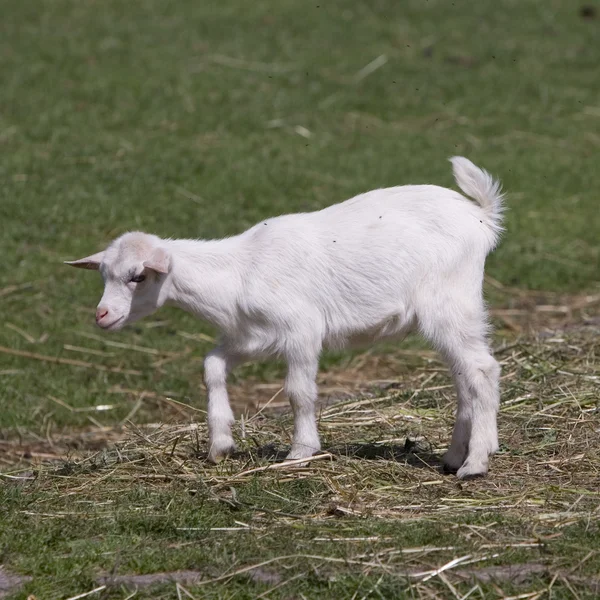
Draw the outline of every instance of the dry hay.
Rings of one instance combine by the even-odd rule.
[[[599,329],[593,326],[584,326],[548,336],[510,342],[495,349],[495,354],[502,365],[502,405],[499,419],[501,450],[493,459],[490,477],[475,484],[478,494],[502,488],[520,490],[525,498],[530,487],[554,485],[566,492],[578,486],[595,488],[600,481],[596,447],[600,430],[599,407],[600,362],[596,345]],[[440,477],[440,455],[448,441],[455,409],[454,390],[446,370],[430,352],[416,352],[411,361],[415,366],[399,380],[373,381],[361,396],[330,404],[323,401],[319,421],[326,451],[309,469],[289,469],[289,477],[304,477],[320,469],[325,480],[331,476],[332,490],[358,510],[356,502],[344,497],[344,487],[350,487],[376,513],[402,509],[418,515],[428,506],[407,507],[406,503],[385,501],[388,493],[399,501],[402,489],[409,492],[419,486],[457,488],[454,478]],[[241,452],[216,468],[205,463],[207,431],[204,423],[193,420],[183,423],[136,425],[130,422],[121,428],[93,428],[44,438],[24,431],[19,438],[0,440],[0,460],[5,464],[3,477],[17,477],[20,469],[51,475],[57,460],[82,468],[101,459],[106,466],[114,465],[118,478],[201,479],[220,488],[252,476],[257,470],[287,472],[281,465],[265,462],[270,456],[280,458],[290,440],[291,415],[272,415],[272,402],[239,422],[235,429]],[[393,463],[397,481],[390,490],[370,489],[362,470],[387,469]],[[435,497],[435,510],[446,510]],[[345,382],[348,389],[354,375],[348,375]],[[360,371],[360,364],[345,372]],[[402,356],[387,360],[400,363]],[[373,358],[381,366],[382,357]],[[472,503],[464,500],[465,509]],[[143,455],[143,461],[132,458]]]

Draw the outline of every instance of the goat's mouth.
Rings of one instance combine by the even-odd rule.
[[[110,330],[119,329],[121,323],[124,319],[123,315],[115,320],[107,324],[102,323],[98,323],[98,326],[105,330]]]

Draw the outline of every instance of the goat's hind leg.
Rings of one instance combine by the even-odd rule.
[[[486,340],[487,326],[485,310],[479,298],[474,302],[466,302],[460,298],[446,298],[445,302],[420,319],[421,330],[424,334],[444,356],[451,369],[455,384],[458,403],[457,416],[450,447],[443,460],[447,470],[454,472],[462,479],[486,475],[488,468],[489,456],[498,450],[497,415],[499,404],[499,387],[500,367],[491,354]]]
[[[488,468],[488,456],[498,451],[497,415],[499,404],[499,385],[500,367],[492,356],[484,339],[471,339],[456,346],[453,353],[448,356],[455,382],[458,398],[457,418],[449,451],[444,458],[444,462],[448,469],[457,471],[457,476],[462,479],[486,475]]]

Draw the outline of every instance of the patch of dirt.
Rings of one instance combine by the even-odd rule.
[[[458,570],[451,573],[455,577],[466,581],[473,580],[485,583],[490,582],[509,582],[515,585],[521,585],[531,580],[533,576],[539,577],[556,575],[559,577],[567,578],[573,582],[586,587],[589,592],[596,593],[600,593],[600,579],[577,576],[575,576],[567,570],[558,570],[550,565],[536,562],[530,562],[528,563],[485,567],[469,570]]]
[[[182,585],[193,585],[198,583],[207,576],[199,571],[186,570],[186,571],[163,572],[137,575],[133,574],[104,576],[97,579],[97,581],[100,585],[115,586],[119,586],[123,585],[129,587],[143,588],[155,585],[169,583],[178,583]],[[273,570],[258,567],[250,570],[245,574],[253,581],[271,585],[276,585],[281,582],[282,578],[280,574]]]
[[[446,572],[454,580],[504,583],[509,582],[515,585],[521,585],[531,581],[533,577],[542,577],[552,574],[556,574],[560,577],[567,577],[572,581],[584,586],[592,593],[600,593],[600,579],[574,576],[566,570],[557,570],[550,565],[538,562],[526,562],[528,563],[502,565],[469,569],[450,570]],[[200,583],[204,578],[202,572],[189,570],[136,575],[135,574],[111,576],[104,576],[97,579],[98,584],[110,587],[126,586],[127,587],[144,588],[167,583],[177,583],[183,585],[192,585]],[[259,567],[249,570],[246,575],[253,581],[270,585],[276,585],[282,582],[282,575],[275,570]],[[414,570],[406,570],[403,574],[409,579],[419,579],[423,576],[422,572]],[[2,590],[0,578],[0,598]]]
[[[257,582],[271,585],[275,585],[279,584],[282,580],[282,576],[277,572],[273,570],[257,567],[247,573],[248,577],[253,581]]]
[[[199,582],[203,578],[203,574],[198,571],[185,570],[187,571],[162,572],[149,574],[133,575],[118,575],[102,576],[97,580],[100,585],[115,586],[123,585],[129,587],[135,587],[142,588],[165,583],[178,583],[182,585],[192,585]]]
[[[32,577],[17,575],[6,570],[7,569],[0,564],[0,598],[4,598],[15,592],[23,585],[31,581]]]
[[[534,562],[529,563],[493,566],[471,569],[458,570],[453,573],[454,576],[464,580],[475,580],[483,582],[498,581],[509,581],[515,584],[521,584],[531,579],[532,575],[544,575],[549,571],[550,566],[542,563]]]

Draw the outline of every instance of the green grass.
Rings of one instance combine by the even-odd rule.
[[[90,450],[84,429],[110,439],[127,417],[138,424],[203,420],[202,359],[215,332],[189,316],[169,308],[120,334],[101,336],[91,325],[101,290],[100,276],[62,267],[62,261],[95,252],[125,230],[142,229],[164,236],[209,238],[235,234],[269,215],[320,208],[376,187],[409,183],[453,184],[447,157],[462,153],[501,178],[509,195],[504,241],[488,262],[487,274],[507,287],[489,295],[495,309],[514,305],[513,287],[538,292],[540,298],[597,294],[599,272],[598,168],[600,101],[598,18],[582,19],[576,4],[554,0],[407,1],[251,2],[39,0],[17,3],[0,0],[0,220],[2,224],[0,286],[0,345],[10,353],[0,353],[0,442],[50,443],[49,454],[67,452],[69,445]],[[39,598],[58,598],[92,589],[97,571],[149,572],[168,569],[205,569],[208,577],[284,553],[350,557],[366,552],[366,547],[334,544],[315,550],[309,542],[331,525],[303,519],[267,528],[264,535],[210,533],[209,528],[251,518],[255,509],[227,507],[202,486],[194,495],[180,483],[156,486],[150,481],[100,483],[109,472],[98,466],[98,472],[75,474],[92,505],[75,518],[34,517],[26,512],[54,514],[71,510],[56,473],[33,489],[0,484],[0,562],[37,579],[29,588]],[[308,597],[418,597],[421,592],[386,572],[309,564],[298,558],[286,564],[283,579],[307,572],[293,584]],[[437,544],[447,535],[447,522],[413,526],[397,518],[342,518],[344,535],[389,536],[391,547]],[[299,504],[284,505],[261,489],[260,479],[237,491],[255,506],[308,514],[329,501],[321,471],[309,481],[274,483],[268,490],[298,499]],[[265,402],[274,393],[254,385],[279,383],[281,364],[245,365],[234,377],[232,395],[241,413],[245,400]],[[548,546],[552,556],[574,565],[586,556],[584,525],[574,524]],[[203,592],[218,597],[255,597],[270,586],[240,578]],[[536,536],[528,517],[510,514],[501,529],[522,537]],[[431,558],[430,565],[475,550],[467,533],[454,539],[457,550]],[[346,354],[324,356],[323,367],[340,374],[354,365]],[[413,361],[402,355],[391,364],[395,379],[411,375]],[[48,363],[15,351],[88,362],[88,367]],[[0,471],[11,471],[15,457],[0,448]],[[175,533],[190,523],[202,523],[204,533]],[[460,516],[483,527],[496,516]],[[139,371],[139,375],[97,370],[96,366]],[[286,443],[285,422],[270,441]],[[380,67],[367,75],[362,69],[381,56]],[[393,348],[378,349],[379,369]],[[558,580],[556,596],[568,598],[568,588]],[[436,578],[437,593],[450,593]],[[290,593],[286,585],[268,597]],[[165,587],[164,597],[173,597],[173,585]],[[596,554],[583,565],[598,565]],[[164,398],[194,406],[193,411]],[[115,503],[103,513],[103,500]]]
[[[596,555],[577,573],[580,580],[593,581],[600,567],[597,529],[590,531],[581,525],[571,526],[557,538],[542,543],[536,536],[542,534],[552,537],[552,528],[530,525],[523,519],[500,518],[493,514],[468,516],[455,526],[446,528],[440,520],[412,523],[397,518],[384,520],[309,514],[307,519],[264,518],[260,511],[249,509],[235,510],[174,484],[159,492],[133,488],[115,499],[112,494],[94,495],[93,502],[109,502],[110,512],[103,506],[84,510],[85,504],[73,507],[78,516],[67,518],[17,518],[3,537],[19,536],[22,559],[14,566],[24,572],[35,572],[38,580],[24,588],[40,598],[55,598],[93,589],[103,582],[98,573],[121,575],[194,570],[206,581],[248,566],[265,563],[261,568],[203,585],[183,584],[197,598],[252,598],[299,575],[297,579],[269,596],[273,598],[347,598],[366,594],[370,597],[419,597],[419,588],[402,577],[401,572],[428,571],[427,564],[442,566],[452,555],[481,557],[500,551],[504,562],[560,564],[567,552],[575,565],[591,551]],[[245,493],[255,502],[276,506],[268,492],[295,497],[291,509],[297,512],[315,504],[312,487],[274,483],[264,490],[257,484]],[[64,501],[57,497],[50,502],[45,494],[43,502],[37,497],[13,498],[13,506],[30,510],[64,511]],[[548,586],[548,575],[533,573],[523,586],[496,580],[504,591],[535,591]],[[175,583],[164,582],[162,586],[141,589],[138,598],[176,598]],[[114,586],[104,598],[124,598],[134,585]],[[28,543],[47,549],[43,562],[31,554]],[[484,597],[497,597],[493,584],[479,582]],[[510,543],[489,533],[498,529],[513,531]],[[455,585],[464,593],[478,581],[470,578]],[[494,548],[486,553],[479,548],[485,544],[475,532],[482,532]],[[438,581],[431,587],[444,596],[449,591]],[[568,590],[561,581],[556,586],[556,598]],[[20,532],[31,527],[37,521],[36,531],[24,537]],[[481,562],[488,568],[500,562],[492,558]],[[585,583],[574,587],[586,598]],[[238,522],[253,523],[249,528],[240,527]],[[229,531],[214,531],[221,526]],[[373,566],[379,559],[382,567]]]

